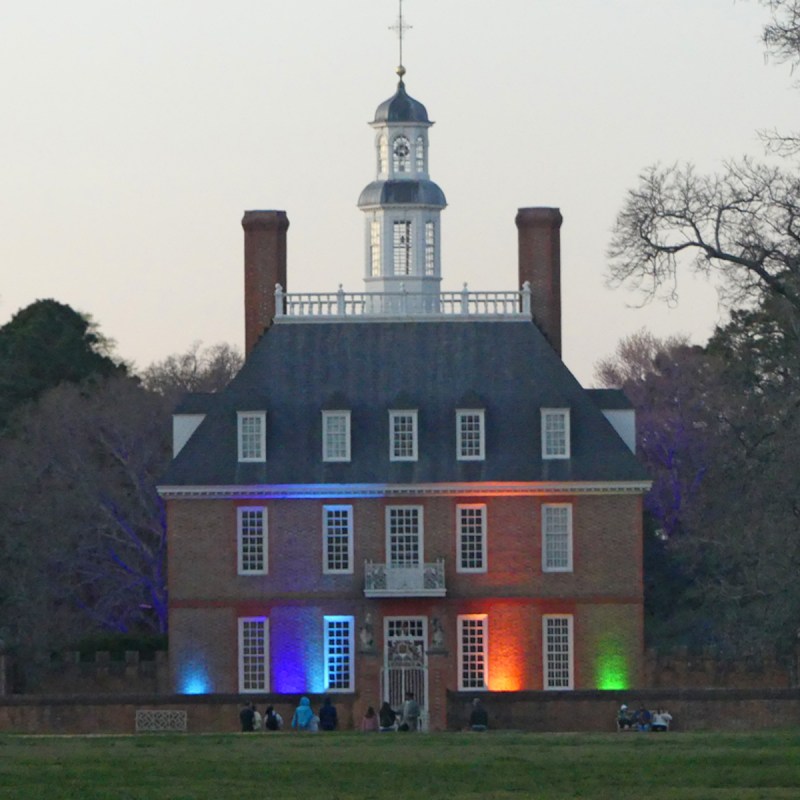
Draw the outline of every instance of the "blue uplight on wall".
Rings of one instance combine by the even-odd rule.
[[[211,693],[212,689],[211,683],[205,665],[196,660],[190,660],[183,664],[180,671],[179,684],[179,693],[189,695],[198,695]]]
[[[270,616],[271,684],[273,692],[290,694],[305,693],[324,693],[323,618],[318,608],[282,607],[273,610]]]

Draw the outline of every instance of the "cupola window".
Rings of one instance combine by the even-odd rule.
[[[411,221],[405,220],[393,222],[393,266],[395,275],[411,275]]]
[[[416,162],[416,170],[419,174],[425,172],[425,157],[424,138],[420,135],[416,140],[415,158]]]
[[[372,219],[370,227],[370,272],[371,276],[376,277],[380,276],[381,272],[381,227],[380,222]]]
[[[386,136],[381,135],[379,142],[379,157],[378,170],[380,174],[386,174],[388,171],[388,142]]]
[[[409,173],[411,170],[411,150],[409,140],[404,136],[399,136],[395,138],[393,148],[393,168],[395,173]]]
[[[426,276],[435,276],[435,221],[427,221],[425,224],[425,261],[424,263]]]

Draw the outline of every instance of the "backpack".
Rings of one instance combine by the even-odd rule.
[[[266,718],[265,727],[270,730],[278,730],[279,727],[277,717],[274,712],[270,712]]]

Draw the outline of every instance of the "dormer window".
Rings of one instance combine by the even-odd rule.
[[[322,448],[323,462],[350,462],[350,411],[346,410],[322,411]]]
[[[409,141],[405,136],[397,136],[394,141],[392,150],[393,154],[393,169],[394,173],[410,173],[411,169],[411,149]]]
[[[541,410],[542,459],[570,459],[570,409],[559,409],[547,408]]]
[[[390,461],[417,461],[417,410],[393,410],[389,412],[390,418]]]
[[[238,461],[243,462],[264,462],[266,458],[266,411],[241,411],[237,413],[238,423]]]
[[[484,409],[458,409],[456,413],[457,461],[475,460],[483,460],[485,455]]]

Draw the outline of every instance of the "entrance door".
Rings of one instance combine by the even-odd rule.
[[[425,729],[427,717],[426,711],[428,690],[426,649],[427,635],[427,619],[423,617],[387,617],[384,622],[385,626],[385,639],[382,696],[396,710],[401,708],[407,692],[411,692],[421,708],[421,724]]]

